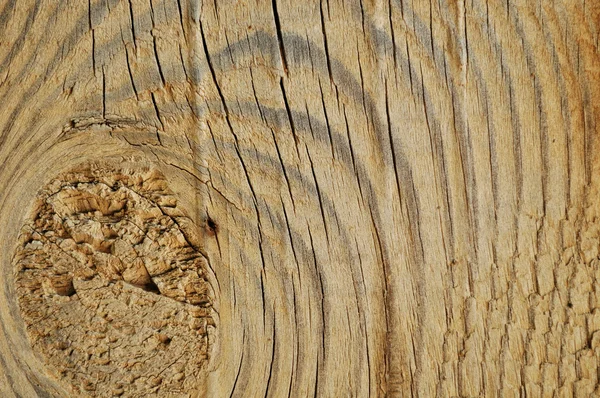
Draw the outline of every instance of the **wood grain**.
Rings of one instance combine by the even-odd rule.
[[[140,0],[0,0],[0,300],[0,395],[7,397],[102,395],[56,374],[56,365],[36,349],[17,297],[18,267],[14,264],[22,229],[34,216],[43,191],[55,178],[83,167],[155,171],[164,177],[188,225],[181,231],[207,260],[213,274],[215,333],[208,360],[185,391],[170,391],[167,384],[149,380],[144,396],[259,396],[580,397],[599,396],[600,340],[600,190],[597,125],[600,110],[599,3],[590,0],[514,1],[328,0],[324,1]],[[114,390],[124,396],[143,396],[124,378]]]

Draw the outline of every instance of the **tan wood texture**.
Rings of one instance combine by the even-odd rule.
[[[0,397],[149,397],[581,397],[600,396],[600,169],[598,129],[600,98],[600,3],[593,0],[475,0],[471,1],[375,0],[0,0]]]

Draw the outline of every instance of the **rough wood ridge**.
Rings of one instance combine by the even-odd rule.
[[[122,396],[127,397],[355,397],[600,397],[600,153],[597,122],[600,110],[599,3],[588,0],[410,0],[247,0],[0,0],[0,397]]]

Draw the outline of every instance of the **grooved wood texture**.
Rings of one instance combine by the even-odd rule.
[[[139,390],[134,383],[114,388],[125,397],[149,393],[169,397],[395,396],[442,397],[586,397],[599,395],[600,337],[600,164],[597,120],[600,112],[599,3],[588,0],[474,0],[470,1],[376,0],[88,0],[0,0],[0,396],[68,396],[75,382],[53,371],[59,365],[32,338],[15,267],[20,231],[36,211],[41,191],[52,181],[82,165],[110,164],[111,169],[142,173],[152,170],[162,175],[186,220],[186,237],[211,266],[216,332],[210,354],[184,392],[170,391],[162,381]],[[162,308],[160,296],[116,279],[107,288],[130,288]],[[178,338],[169,335],[171,343],[146,348],[171,356]],[[70,284],[62,283],[52,294],[62,300],[73,297]],[[139,314],[130,320],[137,325],[154,320]]]

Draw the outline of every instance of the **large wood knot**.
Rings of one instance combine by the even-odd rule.
[[[56,378],[77,395],[110,396],[126,394],[133,396],[162,395],[194,390],[198,385],[208,360],[215,327],[213,314],[214,294],[208,275],[210,268],[205,257],[190,241],[181,225],[192,224],[179,207],[162,174],[152,170],[127,171],[93,167],[86,167],[62,175],[46,187],[40,195],[31,219],[24,225],[14,259],[18,301],[32,347]]]

